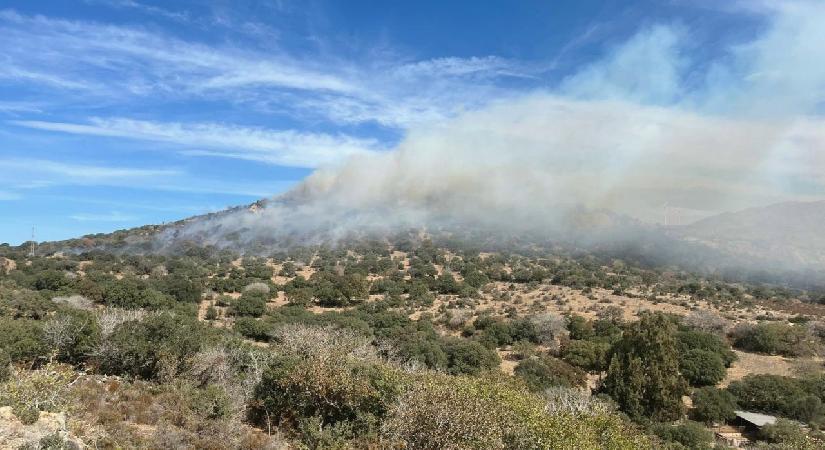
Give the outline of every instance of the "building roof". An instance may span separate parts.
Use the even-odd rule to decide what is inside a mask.
[[[749,411],[735,411],[736,416],[758,427],[761,427],[765,425],[772,424],[776,422],[777,418],[773,416],[750,412]]]

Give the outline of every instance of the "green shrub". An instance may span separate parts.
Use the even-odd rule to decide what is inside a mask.
[[[735,411],[737,407],[735,398],[730,392],[712,387],[705,387],[696,390],[693,394],[692,398],[693,408],[691,412],[694,419],[708,424],[719,423],[724,423],[735,418]]]
[[[713,443],[714,435],[712,431],[706,428],[702,424],[692,421],[685,421],[674,425],[668,424],[657,424],[652,427],[655,434],[665,441],[678,443],[688,449],[709,449],[713,448]]]
[[[721,359],[725,367],[729,367],[736,359],[736,355],[731,349],[729,344],[721,338],[715,334],[693,330],[679,331],[676,336],[678,348],[680,354],[685,354],[691,350],[703,350],[712,352],[718,355]]]
[[[734,346],[742,350],[761,353],[794,357],[799,356],[808,356],[816,354],[820,347],[818,340],[803,326],[793,326],[781,323],[762,323],[757,325],[740,325],[734,331]]]
[[[449,363],[448,356],[444,350],[438,337],[435,333],[429,333],[425,331],[408,331],[406,329],[396,335],[392,336],[391,340],[396,356],[404,361],[416,361],[423,364],[428,368],[441,369],[446,369]]]
[[[12,412],[18,419],[22,424],[27,425],[31,425],[35,423],[39,420],[40,411],[28,405],[24,404],[17,404],[12,407]]]
[[[296,427],[303,419],[317,418],[322,426],[333,426],[340,423],[348,423],[364,434],[375,428],[401,389],[401,373],[387,366],[355,360],[343,354],[311,355],[300,357],[296,354],[277,358],[264,373],[254,392],[255,401],[251,411],[251,418],[260,425],[279,424]]]
[[[212,385],[208,385],[201,389],[197,389],[190,398],[190,406],[194,412],[200,417],[212,420],[228,418],[232,412],[232,402],[226,390],[220,386]]]
[[[97,317],[92,312],[75,309],[69,309],[60,312],[43,324],[43,340],[52,349],[54,357],[59,361],[74,364],[79,364],[85,361],[99,345],[101,337],[101,332]]]
[[[6,383],[0,384],[0,406],[11,406],[13,411],[23,423],[31,423],[36,422],[40,411],[56,412],[65,410],[69,403],[68,391],[70,384],[76,377],[75,373],[69,367],[57,364],[48,364],[34,371],[22,370],[14,370],[13,375]]]
[[[533,449],[556,448],[599,449],[608,448],[618,450],[652,448],[646,438],[613,414],[605,412],[581,413],[546,413],[544,400],[518,386],[506,378],[453,376],[424,373],[417,376],[401,396],[400,401],[394,403],[382,428],[382,439],[388,448],[434,449],[439,448],[465,448]]]
[[[603,342],[584,340],[571,340],[562,347],[561,358],[570,364],[588,371],[601,371],[607,369],[606,359],[610,348],[610,344]]]
[[[536,325],[531,321],[525,319],[509,320],[494,319],[488,316],[484,316],[477,319],[474,323],[474,327],[478,330],[482,330],[479,340],[491,349],[512,344],[519,341],[525,341],[538,343],[538,336]]]
[[[313,295],[321,306],[330,307],[336,307],[352,305],[359,303],[365,299],[368,295],[368,284],[361,275],[353,274],[338,275],[330,272],[316,272],[310,279],[313,290]]]
[[[232,305],[232,313],[237,316],[244,316],[261,317],[266,311],[267,304],[266,306],[267,299],[265,294],[253,291],[243,293]]]
[[[209,328],[201,325],[193,318],[169,314],[161,314],[148,317],[141,321],[128,321],[117,326],[114,331],[103,343],[95,359],[101,372],[108,374],[126,375],[149,379],[172,376],[184,372],[188,366],[190,358],[197,353],[208,336]]]
[[[5,316],[9,318],[42,320],[50,313],[56,309],[57,305],[53,302],[43,297],[40,293],[26,289],[12,290],[0,287],[0,316]]]
[[[684,353],[679,355],[679,368],[682,374],[689,383],[693,386],[710,386],[715,385],[725,377],[726,373],[724,364],[720,356],[716,353],[707,350],[697,349],[692,349]]]
[[[443,349],[447,357],[447,362],[448,372],[452,374],[478,374],[486,370],[497,368],[500,363],[500,359],[496,353],[476,341],[466,339],[449,337],[444,340]]]
[[[34,289],[41,290],[58,291],[63,287],[68,285],[70,281],[66,276],[64,272],[56,270],[43,270],[36,272],[33,284]]]
[[[11,358],[9,355],[7,350],[3,348],[0,348],[0,383],[7,381],[11,375]]]
[[[180,302],[195,303],[199,302],[201,299],[203,288],[201,284],[190,277],[175,274],[164,277],[161,281],[157,283],[160,291]]]
[[[12,361],[17,362],[30,362],[40,358],[45,357],[48,353],[48,349],[43,339],[43,335],[42,324],[37,321],[26,319],[18,319],[0,318],[0,349],[4,349]]]
[[[570,334],[570,338],[574,340],[587,340],[595,336],[592,323],[582,316],[577,315],[573,315],[568,318],[568,329]]]
[[[792,421],[780,418],[773,424],[766,425],[761,428],[757,435],[758,438],[769,443],[793,445],[796,444],[803,444],[806,439],[807,433],[796,423]]]
[[[586,383],[585,377],[585,373],[581,370],[559,359],[546,356],[542,356],[521,361],[515,368],[515,375],[525,381],[530,390],[540,392],[550,387],[556,386],[571,387],[584,387]]]
[[[55,431],[54,433],[44,436],[39,440],[38,445],[40,450],[67,450],[71,448],[66,441],[59,432]]]
[[[272,329],[271,325],[270,325],[265,322],[249,317],[239,317],[234,324],[234,330],[243,336],[255,340],[264,342],[269,340],[269,336]]]
[[[809,381],[774,375],[749,375],[741,380],[732,382],[727,389],[737,400],[739,406],[746,409],[776,414],[808,422],[820,419],[825,415],[825,409],[819,396],[821,392],[811,389],[816,385]]]
[[[108,305],[128,309],[146,308],[155,310],[169,308],[174,303],[173,299],[161,292],[153,288],[147,286],[145,282],[131,277],[127,277],[120,280],[111,280],[103,285],[103,301]]]

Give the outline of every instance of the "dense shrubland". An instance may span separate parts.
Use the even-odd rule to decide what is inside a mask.
[[[70,437],[101,448],[276,448],[286,446],[316,448],[708,448],[708,425],[729,420],[735,407],[776,414],[817,428],[825,423],[825,377],[816,374],[798,378],[755,375],[717,388],[736,357],[730,346],[752,352],[798,356],[819,354],[825,328],[814,320],[772,320],[734,326],[735,311],[762,301],[782,301],[793,294],[778,287],[732,284],[675,271],[642,268],[617,260],[605,261],[589,255],[556,254],[534,249],[481,251],[462,242],[445,243],[413,238],[395,242],[359,241],[332,247],[301,247],[254,257],[192,247],[178,255],[123,255],[95,252],[29,258],[22,248],[0,246],[0,279],[0,406],[9,406],[21,422],[36,422],[40,411],[68,414]],[[597,289],[629,301],[670,302],[693,311],[684,317],[658,313],[639,313],[639,320],[627,320],[619,306],[601,307],[597,314],[551,313],[540,305],[564,305],[565,297],[546,294],[528,308],[522,304],[523,291],[543,293],[548,285],[569,288],[596,302]],[[764,441],[775,445],[808,439],[784,423],[765,432]],[[727,318],[696,307],[699,301],[733,312]],[[690,395],[694,406],[688,411],[682,399]]]

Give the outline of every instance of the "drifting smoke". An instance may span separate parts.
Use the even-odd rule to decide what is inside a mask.
[[[822,199],[825,192],[825,123],[820,115],[825,93],[825,27],[825,4],[776,2],[749,12],[763,18],[765,26],[750,42],[731,48],[701,75],[686,55],[690,33],[680,27],[659,26],[645,29],[599,61],[564,79],[557,88],[508,97],[442,123],[416,126],[392,152],[354,156],[340,166],[320,169],[289,193],[270,201],[260,211],[238,211],[174,231],[179,236],[198,236],[208,243],[221,245],[229,234],[237,241],[268,240],[301,234],[330,240],[354,232],[384,231],[449,223],[481,224],[506,230],[545,229],[563,232],[582,224],[616,230],[617,216],[593,211],[610,211],[638,219],[641,224],[663,222],[665,203],[677,222],[686,223],[724,211],[785,201]]]

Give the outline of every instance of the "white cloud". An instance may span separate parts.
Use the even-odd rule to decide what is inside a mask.
[[[523,74],[517,68],[520,64],[495,56],[487,56],[485,57],[472,57],[466,58],[448,57],[419,61],[402,65],[394,69],[395,74],[403,78],[429,78],[458,77],[472,75],[479,75],[483,77],[490,77],[500,75],[523,77],[529,77],[526,70]]]
[[[134,189],[201,194],[238,195],[256,199],[271,196],[282,192],[294,185],[295,181],[285,180],[272,180],[265,182],[250,183],[236,180],[228,181],[211,179],[191,174],[178,169],[117,167],[88,164],[78,164],[40,159],[9,158],[0,160],[0,170],[4,170],[4,176],[0,181],[0,187],[9,191],[0,190],[0,194],[7,193],[10,200],[19,198],[19,192],[64,186],[110,186]]]
[[[80,213],[69,216],[73,220],[84,222],[132,222],[137,220],[140,218],[133,215],[125,214],[115,211],[103,214],[95,213]]]
[[[176,176],[183,173],[177,170],[161,169],[144,169],[74,164],[38,159],[29,159],[14,158],[10,159],[0,159],[0,168],[11,170],[52,174],[86,183],[95,183],[110,180],[119,180],[131,178],[143,179],[147,178]]]
[[[121,102],[129,96],[163,99],[213,99],[258,108],[264,111],[279,111],[292,116],[312,116],[344,123],[377,122],[387,126],[402,128],[414,123],[452,116],[466,108],[482,105],[504,89],[496,88],[494,81],[503,77],[530,78],[536,68],[494,56],[462,58],[450,57],[410,62],[398,57],[374,58],[364,63],[345,61],[322,52],[307,51],[298,58],[279,48],[264,50],[241,49],[231,45],[209,45],[178,39],[154,30],[22,15],[12,11],[1,11],[0,16],[0,34],[5,39],[0,51],[6,69],[0,68],[0,78],[62,90],[69,99],[83,98],[87,102]],[[135,2],[119,2],[128,7],[146,6]],[[60,96],[48,95],[51,101],[67,100]]]
[[[4,37],[4,44],[0,53],[14,69],[3,72],[8,77],[19,77],[69,89],[100,91],[110,94],[120,91],[131,91],[130,86],[143,85],[148,92],[189,93],[234,87],[265,84],[283,88],[350,91],[349,83],[309,63],[300,62],[284,54],[256,54],[228,47],[213,47],[184,41],[157,33],[134,28],[105,25],[94,23],[24,16],[12,11],[2,11],[0,15],[0,32]],[[43,76],[48,73],[54,74],[53,67],[61,67],[60,75]]]
[[[86,0],[87,3],[97,4],[101,4],[116,8],[137,10],[147,14],[161,17],[167,19],[180,22],[188,22],[191,20],[189,14],[182,12],[173,11],[132,0]]]
[[[42,112],[40,104],[30,102],[22,101],[0,101],[0,112],[9,113],[15,115],[19,113],[37,113]]]
[[[117,137],[169,143],[184,147],[182,153],[198,156],[217,156],[251,160],[286,166],[311,168],[336,163],[352,155],[368,153],[378,150],[378,142],[372,139],[361,139],[350,136],[300,132],[292,130],[283,131],[209,123],[199,123],[191,124],[142,121],[118,118],[112,119],[94,118],[87,124],[35,121],[12,121],[17,125],[37,129],[75,134]]]

